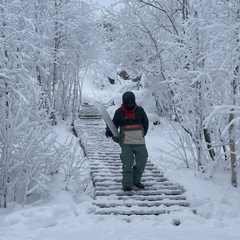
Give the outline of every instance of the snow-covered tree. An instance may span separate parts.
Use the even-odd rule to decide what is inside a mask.
[[[165,43],[171,35],[177,31],[175,24],[174,11],[178,8],[176,4],[172,6],[163,1],[142,1],[135,0],[131,1],[120,1],[125,4],[121,11],[109,15],[109,21],[113,22],[114,29],[112,32],[112,45],[111,60],[119,66],[131,73],[131,74],[143,76],[139,85],[149,89],[155,97],[157,108],[160,115],[165,115],[170,108],[171,96],[168,86],[162,85],[162,81],[166,78],[165,68],[163,58],[163,54],[165,50]]]
[[[231,161],[232,183],[233,186],[237,187],[237,164],[239,152],[239,142],[238,138],[239,132],[238,124],[239,120],[239,80],[240,82],[239,66],[240,62],[239,57],[239,47],[240,41],[239,37],[240,21],[240,5],[239,1],[225,1],[218,5],[217,6],[217,13],[215,25],[215,36],[211,44],[212,62],[211,67],[212,71],[212,75],[216,80],[216,88],[218,92],[218,96],[215,100],[213,109],[206,122],[210,125],[209,120],[215,128],[211,128],[214,133],[214,141],[216,148],[222,145],[227,146],[223,152],[225,159]]]
[[[236,179],[236,151],[238,143],[235,134],[239,133],[236,124],[238,120],[238,106],[239,58],[239,1],[212,1],[202,0],[164,1],[160,0],[156,1],[134,0],[122,1],[126,6],[118,13],[109,14],[109,18],[115,28],[112,32],[112,61],[127,68],[143,73],[146,82],[143,86],[148,87],[154,96],[160,113],[168,111],[167,117],[171,113],[180,123],[185,133],[186,141],[198,166],[203,164],[216,165],[218,160],[232,158],[233,179]],[[215,109],[226,108],[224,113]],[[217,120],[214,114],[221,117]]]
[[[41,91],[38,85],[34,60],[34,56],[42,53],[41,49],[36,45],[37,39],[36,30],[31,18],[26,17],[26,9],[28,9],[28,2],[18,1],[5,1],[0,6],[0,44],[0,117],[1,115],[0,127],[0,206],[6,207],[9,201],[19,201],[24,203],[27,195],[31,194],[34,191],[42,191],[46,188],[45,183],[48,178],[47,175],[58,170],[58,166],[56,153],[53,147],[55,136],[50,129],[43,118],[45,112],[39,106]]]

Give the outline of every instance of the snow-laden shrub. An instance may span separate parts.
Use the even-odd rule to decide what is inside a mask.
[[[26,202],[26,197],[30,194],[35,191],[42,193],[46,188],[45,182],[49,179],[48,175],[58,171],[59,159],[58,153],[54,146],[56,137],[42,117],[41,118],[42,112],[38,110],[38,104],[36,99],[38,99],[38,93],[34,87],[34,82],[29,81],[29,84],[33,84],[30,88],[26,87],[26,82],[19,80],[18,84],[13,84],[9,81],[5,81],[6,90],[1,92],[0,101],[0,116],[1,114],[0,128],[0,207],[6,207],[8,202],[15,201],[22,203]]]

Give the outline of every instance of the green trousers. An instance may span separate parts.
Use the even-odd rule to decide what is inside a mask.
[[[134,183],[135,184],[141,181],[141,178],[144,171],[148,156],[148,153],[145,144],[137,145],[122,144],[121,147],[121,153],[120,157],[122,162],[122,168],[123,172],[122,183],[123,187],[132,187]],[[133,167],[134,161],[135,158],[136,165],[134,166]]]

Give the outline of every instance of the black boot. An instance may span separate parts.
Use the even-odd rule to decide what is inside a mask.
[[[140,182],[137,183],[133,185],[141,189],[144,189],[145,186]]]
[[[122,188],[124,189],[122,190],[127,191],[132,191],[132,187],[128,186]]]

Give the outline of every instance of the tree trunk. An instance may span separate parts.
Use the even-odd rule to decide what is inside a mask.
[[[229,118],[229,123],[231,124],[229,128],[229,139],[230,149],[231,169],[231,182],[234,187],[237,187],[238,184],[237,179],[237,169],[236,171],[237,166],[236,147],[235,137],[234,132],[234,125],[235,124],[231,123],[234,119],[234,114],[232,113],[230,113]],[[232,82],[231,83],[232,89],[233,105],[237,105],[237,104],[236,100],[238,96],[240,77],[240,66],[238,65],[237,65],[234,70],[234,78]],[[240,40],[239,35],[239,26],[236,30],[236,41],[238,47],[239,45]],[[237,21],[239,24],[240,20],[240,8],[238,8],[237,11]],[[232,109],[232,111],[233,113],[234,109]],[[237,49],[239,50],[239,46]]]
[[[231,167],[231,182],[234,187],[237,187],[237,179],[236,162],[235,141],[233,134],[232,135],[234,128],[234,124],[231,124],[230,128],[229,129],[230,138],[229,142],[230,146],[230,151]],[[232,122],[234,118],[234,114],[232,113],[230,113],[229,118],[229,122]]]
[[[213,149],[212,150],[212,145],[210,135],[208,129],[204,128],[203,131],[205,140],[207,143],[207,147],[209,154],[213,161],[214,161],[215,153]]]
[[[183,0],[182,3],[183,7],[182,5],[182,16],[183,20],[189,19],[188,18],[188,1],[187,0]]]

